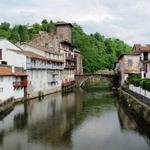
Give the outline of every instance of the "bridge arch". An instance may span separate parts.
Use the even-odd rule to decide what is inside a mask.
[[[86,82],[89,80],[96,78],[99,78],[103,80],[104,79],[105,79],[112,84],[113,84],[113,80],[114,76],[113,74],[85,74],[81,75],[76,75],[75,79],[76,77],[76,84],[78,87],[82,87],[85,83]]]

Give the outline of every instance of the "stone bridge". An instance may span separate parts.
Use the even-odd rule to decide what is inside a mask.
[[[80,87],[82,87],[86,81],[87,82],[89,80],[94,80],[92,79],[100,78],[100,80],[104,81],[104,80],[110,83],[111,84],[113,84],[114,78],[115,77],[114,73],[112,73],[108,72],[110,73],[98,73],[90,74],[76,75],[75,77],[76,85]]]

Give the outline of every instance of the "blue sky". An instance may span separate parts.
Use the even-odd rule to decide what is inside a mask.
[[[99,32],[104,35],[110,37],[114,37],[119,38],[132,45],[134,43],[139,43],[143,44],[150,43],[150,10],[149,8],[150,4],[150,0],[0,0],[0,22],[7,21],[13,24],[19,24],[17,23],[26,24],[31,24],[36,22],[40,22],[41,20],[45,18],[49,20],[60,21],[64,21],[75,22],[81,25],[86,32],[89,33]]]

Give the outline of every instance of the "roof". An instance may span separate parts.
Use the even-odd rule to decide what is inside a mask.
[[[48,48],[41,46],[29,43],[22,43],[23,45],[27,45],[34,48],[47,52],[54,54],[58,54],[61,55],[60,52],[56,51],[55,52],[53,47]]]
[[[122,57],[126,55],[131,56],[139,56],[139,53],[135,53],[131,52],[132,53],[127,53],[121,54],[118,59],[118,60],[122,59]]]
[[[76,46],[69,42],[65,40],[61,42],[61,43],[69,46],[73,48],[78,48]]]
[[[65,22],[58,22],[57,21],[56,26],[63,26],[68,25],[73,28],[73,25],[71,23]]]
[[[32,58],[46,61],[59,62],[63,62],[63,60],[51,59],[47,58],[33,52],[29,51],[23,51],[25,50],[20,51],[12,49],[8,49],[10,50],[17,53],[18,54],[19,54]]]
[[[139,44],[134,44],[133,50],[134,49],[136,51],[146,52],[150,52],[150,44],[143,45]]]
[[[74,51],[75,53],[79,53],[80,55],[81,52],[79,50],[75,49]]]
[[[25,50],[20,51],[12,49],[8,49],[10,50],[17,53],[18,54],[24,55],[28,57],[42,60],[48,61],[49,59],[35,53],[28,51],[23,51]]]
[[[24,71],[16,71],[16,69],[13,73],[12,71],[12,67],[8,66],[0,66],[0,76],[27,76],[26,72]]]

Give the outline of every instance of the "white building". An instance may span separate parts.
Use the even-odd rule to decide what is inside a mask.
[[[58,74],[57,74],[53,72],[48,71],[53,69],[52,68],[51,60],[38,54],[34,53],[30,51],[26,51],[22,50],[23,51],[13,50],[9,50],[12,51],[14,54],[15,52],[18,56],[19,58],[20,56],[24,57],[25,60],[26,58],[26,69],[28,76],[28,81],[27,96],[30,97],[34,97],[38,96],[38,92],[41,91],[45,94],[54,93],[52,92],[60,91],[61,89],[61,81],[59,78]]]
[[[2,102],[12,97],[14,97],[16,99],[21,98],[25,96],[26,96],[27,80],[27,76],[25,71],[21,71],[17,70],[13,67],[8,66],[4,65],[0,65],[0,102]]]
[[[36,53],[42,56],[47,59],[49,59],[49,65],[52,67],[47,68],[47,73],[49,77],[49,86],[51,86],[56,87],[56,88],[61,86],[62,82],[62,80],[61,76],[62,72],[64,69],[64,55],[63,53],[59,51],[54,51],[52,48],[51,50],[47,48],[40,46],[35,45],[26,43],[25,42],[22,46],[21,44],[21,48],[25,50],[25,51],[29,50],[28,51]]]
[[[6,64],[12,66],[19,67],[25,69],[26,69],[26,61],[23,56],[18,57],[18,55],[17,55],[8,49],[14,49],[20,51],[22,50],[7,40],[5,39],[0,39],[0,64]]]

